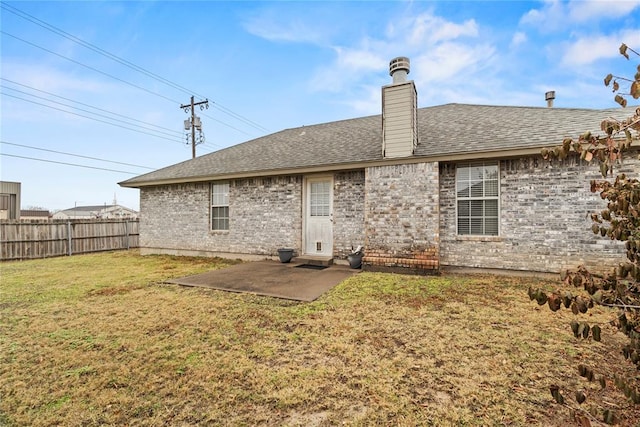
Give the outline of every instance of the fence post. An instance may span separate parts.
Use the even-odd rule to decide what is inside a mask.
[[[125,225],[126,243],[126,249],[128,250],[130,249],[129,232],[129,226],[128,228],[129,221],[127,220],[125,220]]]
[[[68,220],[67,224],[68,240],[68,256],[71,256],[72,254],[72,233],[71,220]]]

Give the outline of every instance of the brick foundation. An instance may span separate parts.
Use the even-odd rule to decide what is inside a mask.
[[[410,253],[405,252],[398,254],[393,254],[388,251],[379,252],[375,251],[371,252],[367,252],[363,260],[363,269],[372,271],[373,270],[380,271],[391,268],[418,270],[425,270],[425,272],[437,272],[439,268],[438,251],[434,248],[426,250]]]

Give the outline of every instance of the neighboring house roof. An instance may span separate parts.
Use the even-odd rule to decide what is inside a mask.
[[[84,211],[98,211],[116,206],[117,205],[96,205],[94,206],[79,206],[72,208],[66,209],[65,212]]]
[[[21,217],[30,217],[47,218],[51,215],[49,211],[47,210],[40,210],[29,209],[25,210],[21,210],[20,213]]]
[[[378,115],[307,126],[284,130],[124,181],[119,184],[128,188],[162,184],[287,173],[343,169],[382,162],[399,163],[430,160],[439,161],[514,155],[537,152],[542,147],[559,145],[564,137],[576,137],[584,131],[598,132],[603,119],[610,117],[621,119],[631,116],[636,107],[608,109],[602,110],[448,104],[418,109],[418,145],[413,156],[399,159],[384,159],[382,153],[382,116]]]
[[[105,209],[112,207],[114,205],[96,205],[94,206],[79,206],[72,208],[67,209],[60,211],[65,214],[71,216],[75,215],[80,216],[87,216],[94,215],[99,212]]]
[[[54,218],[67,217],[94,217],[114,211],[127,211],[137,215],[137,211],[131,209],[120,205],[95,205],[93,206],[79,206],[60,211],[54,214]]]

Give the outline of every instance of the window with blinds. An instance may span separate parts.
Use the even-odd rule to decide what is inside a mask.
[[[212,230],[229,230],[229,183],[211,183],[211,226]]]
[[[330,216],[330,210],[331,182],[325,181],[321,182],[312,182],[310,185],[310,199],[309,208],[311,217],[326,217]]]
[[[458,165],[456,169],[457,230],[457,235],[499,236],[499,163],[471,163]]]

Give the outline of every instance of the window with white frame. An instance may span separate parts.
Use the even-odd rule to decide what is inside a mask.
[[[326,217],[330,216],[331,181],[323,181],[321,182],[312,182],[310,189],[310,216],[315,217]]]
[[[457,166],[456,171],[457,230],[458,235],[498,236],[499,232],[499,163],[477,163],[461,164]]]
[[[211,183],[211,226],[212,230],[229,230],[229,183]]]

